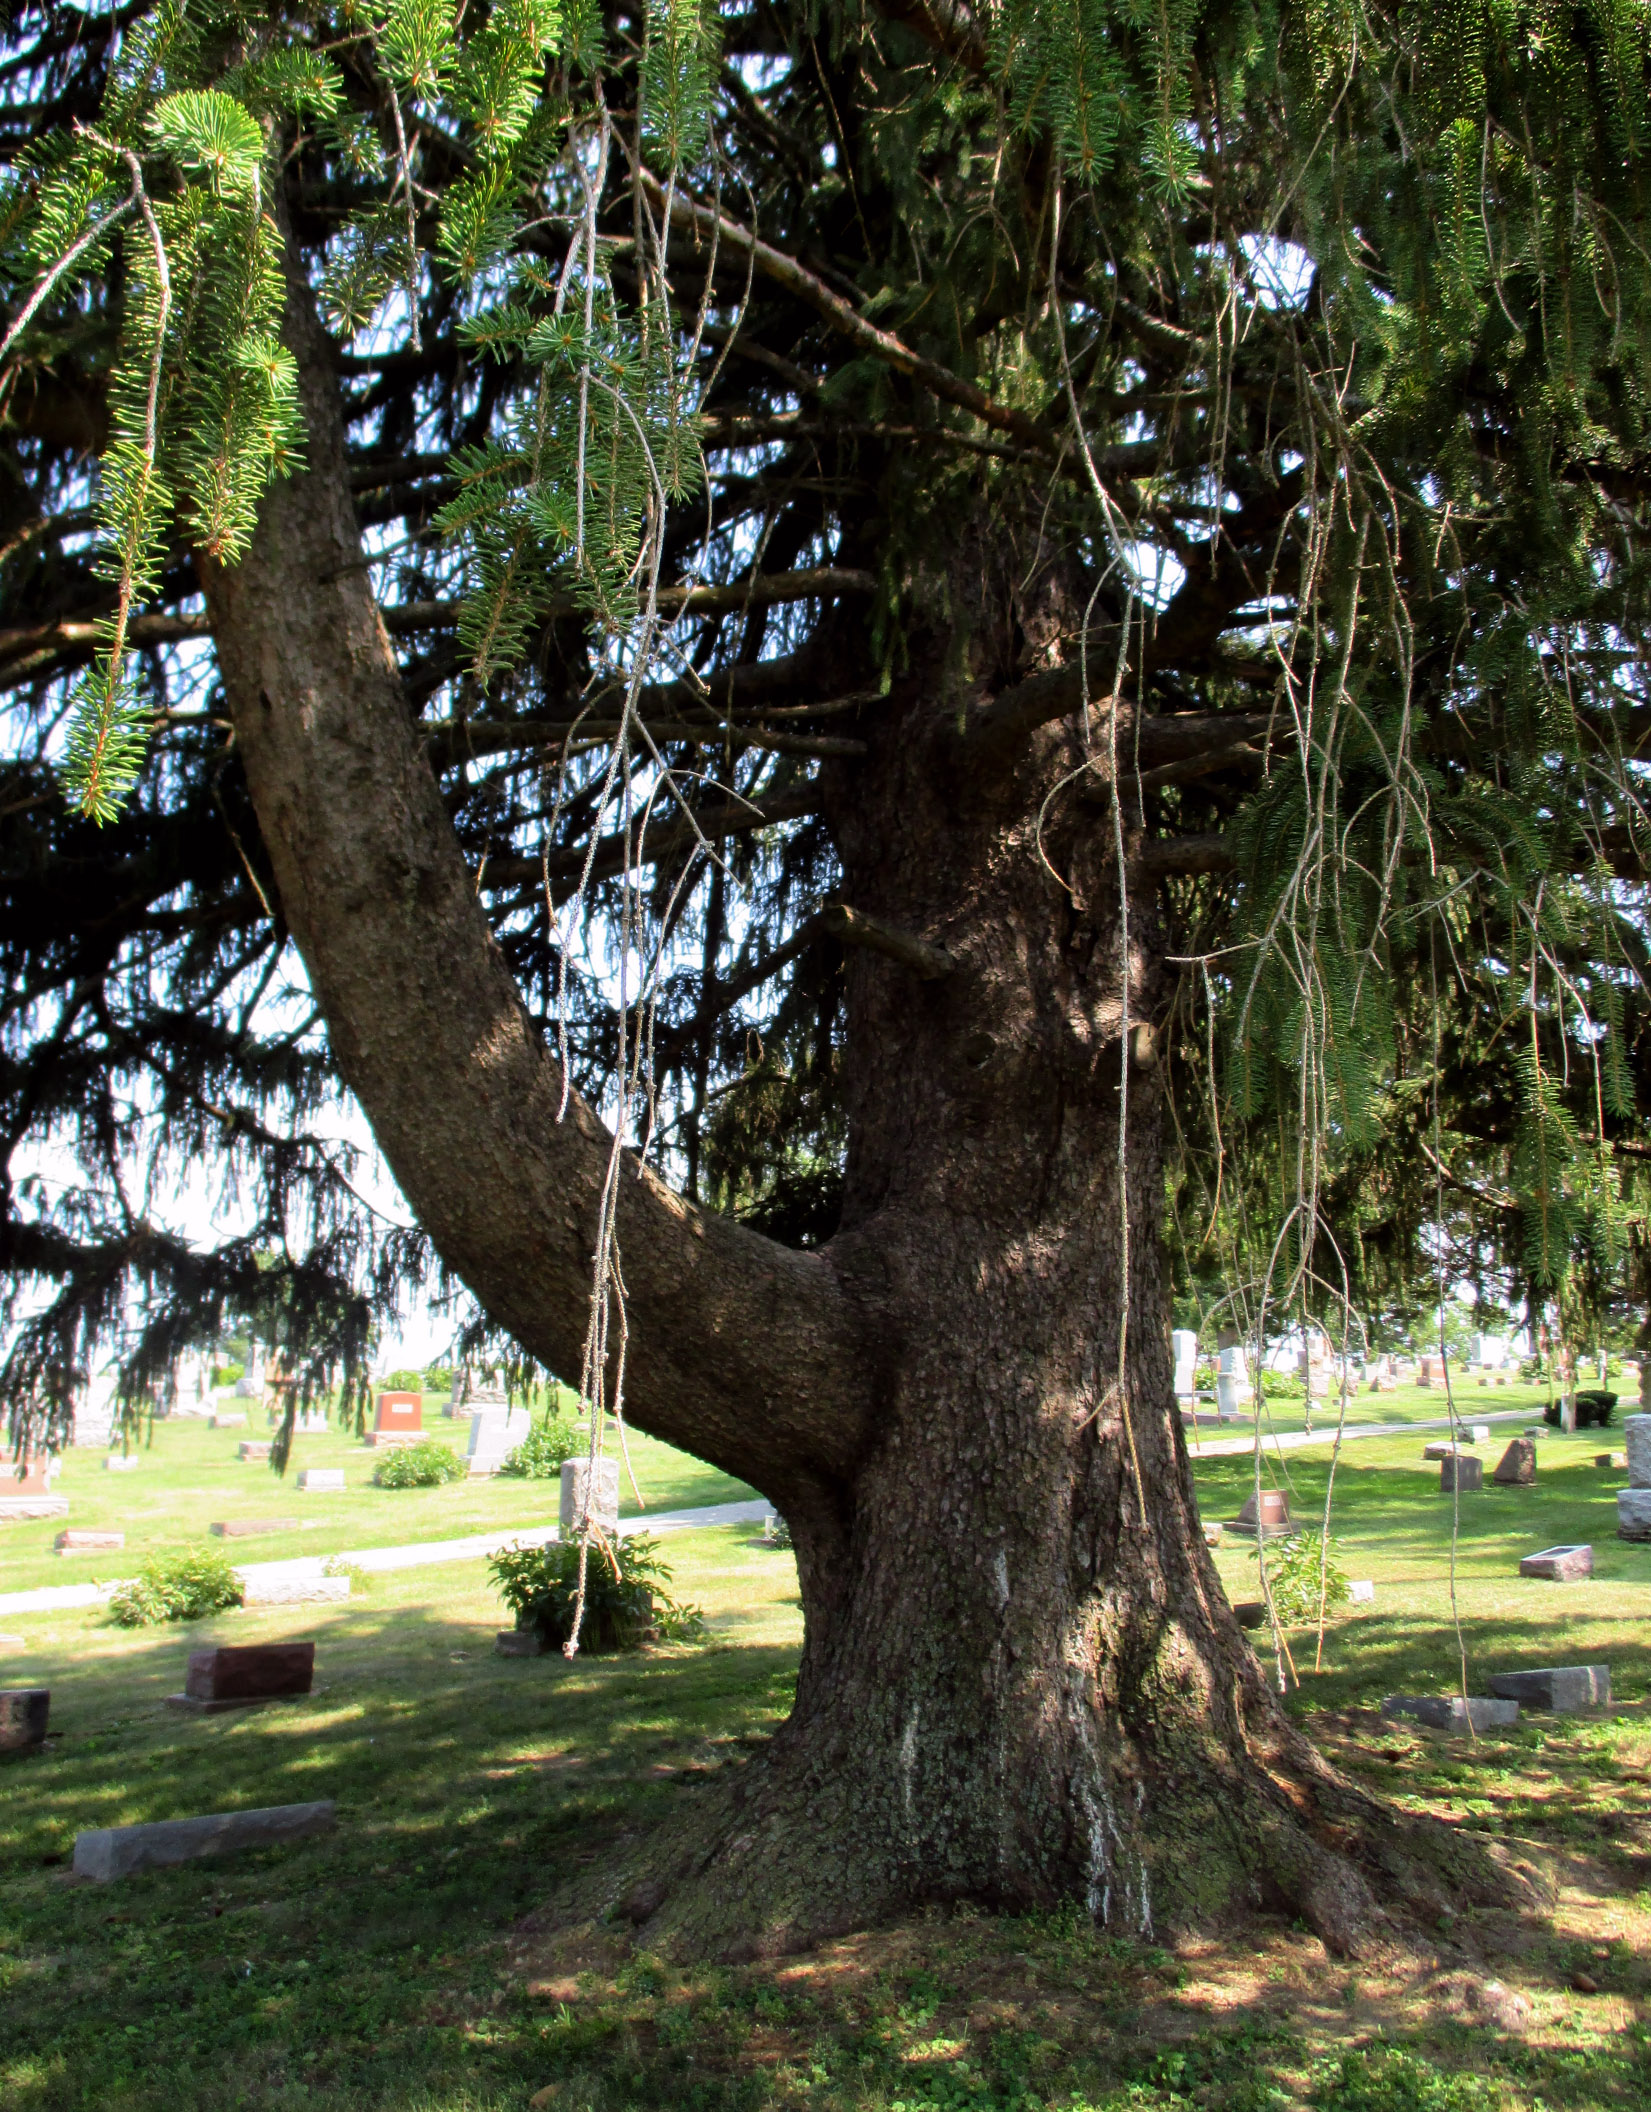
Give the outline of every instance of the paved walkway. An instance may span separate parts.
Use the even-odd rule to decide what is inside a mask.
[[[1445,1418],[1376,1424],[1348,1424],[1341,1432],[1342,1442],[1452,1428],[1451,1419]],[[1333,1444],[1337,1435],[1333,1424],[1310,1432],[1262,1432],[1262,1449],[1297,1450],[1307,1446]],[[1194,1459],[1246,1455],[1254,1451],[1254,1434],[1197,1442],[1190,1430],[1187,1443]],[[1519,1423],[1527,1426],[1541,1410],[1524,1409],[1483,1413],[1459,1412],[1455,1425],[1462,1430],[1477,1424]]]
[[[497,1533],[391,1547],[340,1551],[333,1554],[236,1565],[245,1579],[271,1582],[321,1577],[327,1564],[347,1565],[368,1573],[385,1573],[488,1556],[510,1547],[544,1545],[558,1539],[557,1525],[524,1526]],[[679,1530],[761,1521],[773,1507],[759,1499],[627,1517],[620,1521],[619,1535],[670,1533]],[[0,1614],[83,1607],[105,1601],[124,1580],[108,1580],[0,1594]]]

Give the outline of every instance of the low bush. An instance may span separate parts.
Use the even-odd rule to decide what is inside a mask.
[[[498,1470],[500,1474],[518,1478],[556,1478],[564,1462],[584,1449],[587,1440],[569,1419],[553,1414],[533,1429],[527,1439],[504,1458]]]
[[[373,1479],[377,1486],[390,1489],[436,1487],[466,1478],[468,1467],[452,1448],[432,1438],[426,1438],[416,1445],[399,1447],[391,1451],[375,1468]]]
[[[1574,1396],[1577,1428],[1606,1427],[1612,1420],[1619,1398],[1617,1393],[1602,1389],[1579,1389]],[[1557,1399],[1544,1410],[1544,1420],[1550,1426],[1559,1427],[1561,1419],[1561,1406]]]
[[[703,1630],[699,1609],[677,1603],[664,1588],[672,1577],[651,1539],[640,1535],[614,1541],[612,1556],[594,1542],[588,1552],[585,1609],[579,1647],[593,1654],[633,1650],[653,1640],[694,1640]],[[518,1629],[534,1631],[547,1646],[560,1649],[571,1635],[578,1590],[579,1544],[574,1540],[536,1547],[505,1550],[491,1558],[489,1566]]]
[[[433,1365],[426,1368],[423,1373],[420,1390],[435,1396],[449,1395],[452,1391],[453,1379],[451,1368],[445,1365]]]
[[[1280,1622],[1287,1626],[1317,1624],[1320,1604],[1322,1534],[1304,1533],[1282,1544],[1267,1566],[1274,1609]],[[1328,1560],[1323,1566],[1322,1585],[1325,1606],[1331,1607],[1347,1601],[1349,1594],[1348,1580],[1335,1562],[1332,1540]]]
[[[109,1598],[109,1616],[122,1627],[137,1627],[171,1621],[192,1621],[243,1604],[243,1582],[227,1555],[209,1548],[153,1560]]]
[[[425,1374],[419,1370],[399,1369],[386,1374],[375,1383],[375,1390],[391,1392],[423,1392]]]

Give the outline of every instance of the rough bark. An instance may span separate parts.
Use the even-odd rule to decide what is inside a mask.
[[[1370,1940],[1379,1892],[1432,1896],[1431,1849],[1335,1778],[1288,1725],[1225,1600],[1203,1544],[1171,1384],[1158,1220],[1160,1091],[1148,1041],[1126,1066],[1120,904],[1109,829],[1077,801],[1045,801],[1074,760],[1067,731],[1044,725],[1009,764],[981,769],[946,686],[954,640],[914,638],[911,681],[876,721],[865,758],[833,765],[822,791],[854,910],[951,957],[951,971],[926,980],[886,953],[856,949],[848,962],[850,1138],[844,1229],[823,1255],[793,1254],[684,1204],[631,1165],[623,1185],[622,1241],[631,1326],[630,1409],[637,1423],[753,1480],[789,1516],[807,1620],[795,1711],[767,1757],[748,1771],[721,1833],[666,1854],[629,1903],[657,1940],[746,1950],[788,1946],[934,1898],[1028,1905],[1077,1894],[1100,1921],[1133,1934],[1259,1902],[1300,1912],[1339,1951]],[[405,703],[360,559],[327,346],[300,291],[287,322],[304,364],[310,470],[272,493],[250,557],[206,586],[237,741],[291,926],[348,1080],[420,1221],[492,1315],[558,1369],[577,1364],[608,1137],[577,1099],[558,1120],[561,1082],[494,947]],[[1005,584],[985,530],[948,586],[981,612],[973,671],[1026,657],[1068,620],[1055,583],[1041,613]],[[1129,1016],[1149,1019],[1161,996],[1154,898],[1139,877],[1130,907]]]

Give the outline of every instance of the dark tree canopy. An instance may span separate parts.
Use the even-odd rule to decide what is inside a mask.
[[[1450,1279],[1555,1310],[1573,1343],[1619,1310],[1644,1242],[1646,583],[1648,357],[1646,27],[1630,0],[1453,7],[664,0],[252,8],[175,1],[103,16],[24,6],[4,60],[5,461],[4,1098],[9,1152],[71,1138],[84,1188],[5,1191],[3,1260],[19,1303],[3,1387],[16,1420],[60,1419],[94,1342],[142,1287],[131,1389],[236,1312],[311,1372],[360,1378],[373,1312],[437,1257],[478,1299],[478,1330],[605,1391],[628,1323],[627,1395],[640,1422],[752,1477],[793,1516],[810,1627],[783,1808],[868,1815],[849,1913],[950,1889],[1024,1899],[1081,1879],[1095,1913],[1145,1919],[1159,1845],[1208,1803],[1131,1801],[1188,1688],[1241,1649],[1202,1555],[1165,1359],[1173,1291],[1258,1333],[1283,1316],[1413,1318]],[[253,1236],[212,1254],[157,1236],[129,1169],[154,1151],[229,1164],[263,1201]],[[1276,1881],[1336,1943],[1354,1943],[1367,1879],[1406,1858],[1364,1806],[1365,1871],[1264,1827]],[[341,1081],[357,1093],[429,1238],[384,1234],[310,1129]],[[1243,1675],[1209,1716],[1263,1804],[1281,1771],[1325,1812],[1338,1797]],[[932,1668],[1007,1612],[1023,1554],[1041,1613],[995,1671]],[[1032,1662],[1088,1665],[1091,1700],[1032,1719]],[[1002,1566],[934,1554],[963,1517],[1022,1537]],[[995,1775],[971,1752],[975,1678],[1003,1682]],[[907,1717],[868,1668],[918,1649]],[[1006,1779],[1026,1783],[1016,1844],[993,1832]],[[909,1635],[879,1625],[910,1586]]]

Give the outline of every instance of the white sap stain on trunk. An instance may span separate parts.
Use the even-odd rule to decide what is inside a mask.
[[[993,1558],[993,1574],[997,1589],[1000,1612],[1007,1611],[1010,1599],[1010,1583],[1006,1552],[1000,1548]]]
[[[1087,1839],[1086,1906],[1091,1918],[1104,1927],[1112,1926],[1114,1885],[1120,1894],[1120,1921],[1145,1937],[1152,1934],[1152,1921],[1146,1865],[1120,1828],[1111,1795],[1108,1772],[1096,1745],[1091,1713],[1081,1693],[1072,1712],[1083,1754],[1074,1796],[1084,1817]],[[1144,1811],[1145,1785],[1137,1782],[1135,1799],[1137,1818]]]
[[[920,1704],[914,1704],[904,1726],[899,1747],[899,1765],[904,1811],[908,1826],[915,1822],[915,1772],[920,1715]]]

